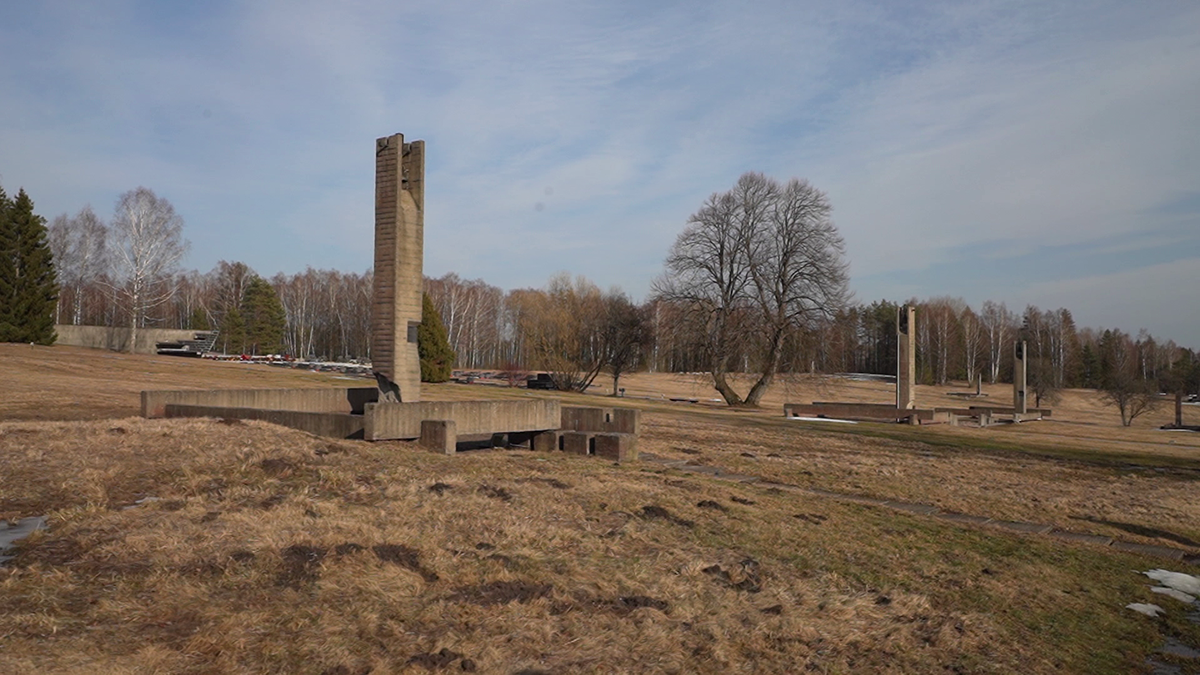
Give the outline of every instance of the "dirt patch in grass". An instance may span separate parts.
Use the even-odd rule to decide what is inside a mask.
[[[641,514],[643,518],[663,520],[673,524],[689,528],[695,527],[695,522],[680,518],[674,515],[666,509],[657,505],[647,505],[642,507]]]
[[[513,602],[526,603],[549,596],[554,588],[548,584],[539,584],[526,581],[494,581],[473,586],[458,588],[447,598],[454,602],[469,603],[485,607],[505,604]]]
[[[414,572],[421,576],[427,582],[435,582],[439,580],[439,576],[434,572],[424,567],[420,562],[420,554],[417,550],[396,544],[381,544],[373,546],[372,550],[378,559],[384,562],[394,564]]]

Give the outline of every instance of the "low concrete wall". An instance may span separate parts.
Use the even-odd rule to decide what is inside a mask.
[[[141,391],[142,416],[147,418],[162,417],[168,404],[181,404],[225,408],[248,408],[281,411],[364,414],[366,404],[376,401],[378,397],[378,389],[374,387],[355,388],[269,389],[235,390],[177,390]]]
[[[126,327],[55,325],[58,337],[56,343],[62,345],[83,347],[116,351],[128,351],[130,329]],[[134,352],[141,354],[155,354],[155,343],[193,339],[198,330],[186,330],[143,328],[138,330],[136,346]]]
[[[325,437],[338,438],[363,438],[364,418],[360,415],[353,415],[346,413],[310,412],[248,408],[207,406],[170,403],[165,406],[164,416],[169,418],[190,417],[204,417],[261,420]]]
[[[872,404],[820,402],[809,404],[788,403],[784,405],[784,413],[786,417],[799,416],[815,417],[820,416],[842,419],[888,420],[893,421],[915,417],[918,421],[934,421],[934,411],[925,409],[901,409],[891,404]]]
[[[456,422],[457,435],[544,431],[558,429],[561,422],[561,406],[558,400],[529,400],[525,401],[476,401],[393,403],[368,403],[365,407],[364,439],[369,440],[408,440],[420,438],[422,420],[448,420]]]

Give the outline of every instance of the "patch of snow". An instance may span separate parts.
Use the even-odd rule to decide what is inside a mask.
[[[822,422],[853,424],[857,424],[858,422],[850,420],[846,420],[830,418],[797,416],[787,418],[791,420],[801,421]]]
[[[1150,590],[1155,593],[1157,593],[1171,597],[1185,603],[1191,604],[1196,601],[1196,597],[1173,588],[1165,587],[1152,587]]]
[[[1160,569],[1156,569],[1143,573],[1151,579],[1157,581],[1162,585],[1193,596],[1200,596],[1200,578],[1191,575]]]
[[[1165,612],[1160,606],[1154,604],[1136,603],[1131,603],[1124,607],[1151,617],[1156,617]]]

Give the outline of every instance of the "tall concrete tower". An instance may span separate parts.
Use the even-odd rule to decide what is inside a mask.
[[[1013,400],[1013,406],[1016,413],[1023,414],[1028,413],[1027,386],[1027,342],[1023,340],[1017,340],[1014,344]]]
[[[915,308],[909,305],[904,305],[897,310],[897,376],[896,385],[897,409],[915,409],[914,389],[915,375]]]
[[[405,143],[402,133],[376,140],[376,168],[374,280],[371,319],[372,364],[385,401],[393,396],[404,402],[420,401],[420,366],[417,342],[418,328],[422,319],[424,141]]]

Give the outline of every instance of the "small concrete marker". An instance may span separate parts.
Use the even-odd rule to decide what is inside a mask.
[[[421,446],[442,454],[451,455],[456,454],[457,442],[456,422],[452,420],[422,420],[421,425],[421,435],[419,441]]]

